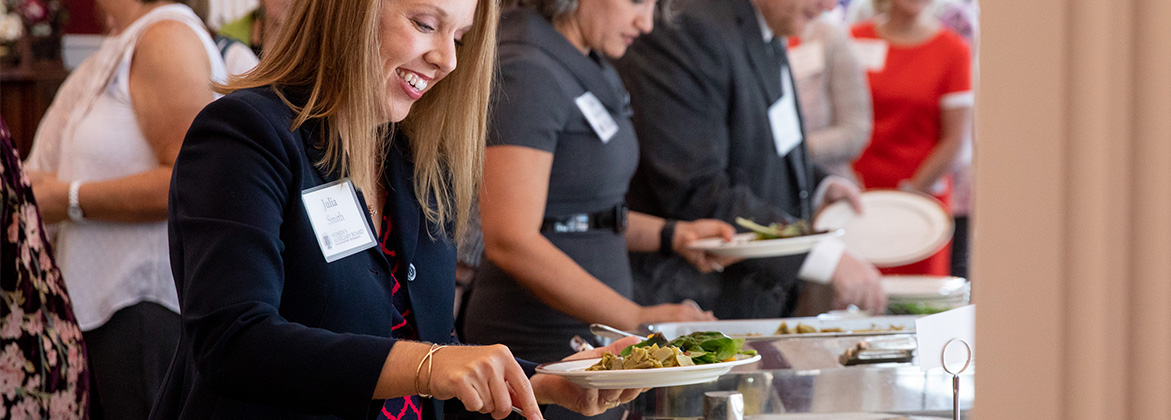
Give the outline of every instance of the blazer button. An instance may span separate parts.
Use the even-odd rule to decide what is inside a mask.
[[[807,190],[801,190],[799,194],[799,196],[802,200],[807,199],[808,199],[809,194]]]
[[[408,265],[407,272],[407,280],[410,281],[414,281],[416,277],[416,271],[415,267],[412,263]]]

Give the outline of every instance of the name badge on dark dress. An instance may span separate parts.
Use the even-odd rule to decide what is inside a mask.
[[[327,262],[332,262],[357,253],[376,245],[374,236],[357,198],[353,184],[348,179],[313,187],[302,191],[302,200],[321,250]]]
[[[607,143],[618,131],[618,126],[604,106],[596,96],[588,91],[575,99],[575,102],[584,115],[590,125],[603,143]]]

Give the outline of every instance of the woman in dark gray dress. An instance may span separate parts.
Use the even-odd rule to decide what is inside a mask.
[[[730,239],[735,229],[720,221],[673,222],[638,213],[627,213],[623,203],[628,184],[638,164],[638,146],[630,119],[627,95],[615,70],[602,56],[619,57],[638,35],[651,31],[655,0],[532,0],[530,5],[504,12],[500,27],[500,83],[493,102],[480,206],[486,256],[475,280],[464,311],[464,340],[470,343],[505,343],[516,356],[538,362],[556,361],[573,352],[568,343],[573,335],[588,336],[588,323],[603,323],[629,330],[647,322],[714,320],[711,314],[687,303],[642,307],[629,300],[632,280],[627,250],[681,252],[703,271],[727,262],[686,247],[692,239],[720,236]]]

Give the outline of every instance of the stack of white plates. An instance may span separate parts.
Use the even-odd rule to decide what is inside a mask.
[[[883,278],[883,287],[887,294],[888,300],[888,311],[895,314],[933,314],[966,305],[970,303],[970,284],[965,278],[946,276],[905,275],[888,275]]]

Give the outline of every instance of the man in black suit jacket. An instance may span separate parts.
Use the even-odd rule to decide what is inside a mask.
[[[731,222],[738,216],[762,222],[810,220],[815,204],[846,198],[857,200],[857,189],[841,178],[827,177],[809,164],[782,38],[801,33],[806,23],[822,12],[818,0],[685,0],[672,21],[656,24],[656,30],[635,42],[617,65],[632,98],[635,128],[641,145],[641,161],[627,197],[630,209],[673,219],[715,218]],[[632,254],[632,264],[636,274],[635,297],[642,305],[692,299],[721,318],[757,318],[791,316],[804,280],[831,285],[837,308],[852,304],[881,313],[886,304],[877,269],[845,251],[840,241],[824,241],[806,255],[744,261],[719,273],[701,274],[676,255]]]

